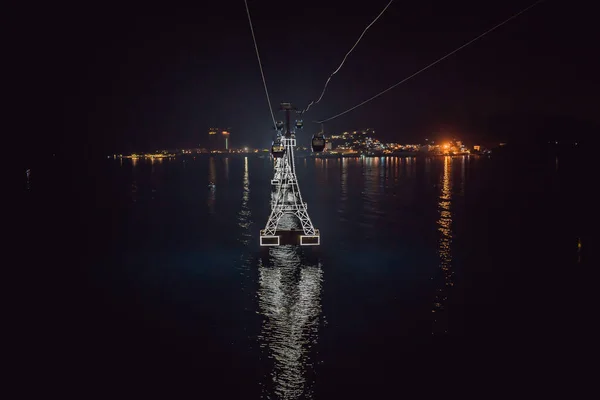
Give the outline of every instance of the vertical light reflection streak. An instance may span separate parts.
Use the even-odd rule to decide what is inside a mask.
[[[385,187],[386,185],[386,179],[389,175],[389,171],[391,158],[389,159],[386,157],[382,157],[382,163],[380,167],[380,178],[379,187],[380,189]]]
[[[250,250],[253,236],[252,229],[253,223],[251,210],[249,205],[250,195],[250,182],[249,175],[248,156],[244,157],[244,168],[242,185],[243,189],[242,196],[242,202],[240,210],[238,213],[238,225],[241,229],[240,235],[238,240],[244,247],[240,253],[240,265],[239,272],[242,277],[247,278],[251,276],[254,282],[254,265],[255,255],[253,250]],[[249,286],[249,279],[241,279],[241,289],[254,298],[254,285]],[[254,299],[248,299],[249,304],[254,303]],[[252,312],[254,315],[254,306]],[[249,311],[247,307],[245,311]]]
[[[155,198],[155,194],[159,185],[158,184],[158,179],[156,171],[156,167],[154,157],[151,157],[151,176],[150,180],[151,186],[151,199],[154,200]]]
[[[466,181],[465,177],[466,167],[466,156],[462,156],[461,159],[461,174],[460,191],[460,195],[463,196],[465,195],[465,189]]]
[[[382,168],[379,157],[367,157],[365,163],[363,166],[364,190],[362,192],[362,196],[365,222],[360,224],[362,228],[368,229],[370,232],[374,231],[376,222],[382,213],[378,208],[378,201],[380,186],[379,180],[377,178],[379,174],[377,169]]]
[[[437,291],[432,310],[434,317],[432,334],[444,334],[448,332],[448,322],[445,307],[448,297],[449,288],[453,285],[452,258],[451,246],[452,242],[452,182],[451,177],[452,161],[452,157],[446,156],[444,159],[444,167],[441,182],[441,188],[438,205],[439,217],[437,223],[440,235],[438,252],[440,260],[440,266],[443,276],[443,285]]]
[[[372,204],[372,198],[370,194],[373,179],[371,174],[372,170],[372,157],[365,157],[363,160],[362,170],[363,182],[363,189],[361,193],[361,196],[363,204],[364,215],[368,221],[372,220],[372,214],[374,210],[374,206]],[[367,227],[368,224],[360,223],[363,227]]]
[[[225,157],[227,158],[224,158],[224,170],[225,180],[228,181],[229,179],[229,157]]]
[[[269,259],[265,265],[259,260],[259,286],[258,293],[259,311],[263,318],[263,325],[258,339],[263,350],[273,362],[272,370],[263,389],[263,397],[269,399],[296,399],[313,397],[314,373],[314,357],[311,351],[317,342],[321,310],[321,297],[323,274],[320,262],[309,263],[301,258],[299,246],[280,246],[269,249]]]
[[[131,192],[131,196],[132,202],[137,202],[138,198],[138,189],[136,176],[140,173],[139,172],[137,168],[135,168],[137,162],[137,158],[132,158],[132,175]]]
[[[207,204],[208,205],[210,214],[216,214],[215,208],[216,192],[216,188],[209,188]],[[214,157],[210,157],[209,162],[209,183],[216,184],[216,170],[215,161]]]
[[[250,227],[252,223],[251,218],[251,211],[248,205],[250,197],[250,185],[248,165],[248,157],[244,157],[244,162],[243,187],[242,202],[241,209],[238,214],[238,224],[242,229],[242,238],[239,240],[246,246],[248,245],[252,236]]]
[[[316,158],[315,161],[315,175],[316,173],[315,181],[318,185],[322,185],[322,186],[326,185],[327,163],[327,159]]]
[[[348,197],[348,187],[347,183],[348,177],[348,160],[346,157],[342,157],[341,162],[340,197],[340,201],[338,211],[338,213],[342,222],[346,222],[348,220],[345,218],[346,210],[346,204]]]
[[[409,168],[407,172],[407,176],[411,178],[414,178],[416,174],[416,157],[412,156],[407,158],[407,168]]]

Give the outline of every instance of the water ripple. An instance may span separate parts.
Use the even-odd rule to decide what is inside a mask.
[[[314,373],[314,357],[311,352],[317,342],[321,309],[321,297],[323,274],[320,262],[311,263],[303,259],[298,246],[282,246],[269,249],[269,258],[264,262],[259,260],[259,287],[258,294],[259,312],[264,318],[259,340],[261,347],[273,364],[269,378],[264,386],[264,396],[269,399],[296,399],[313,397]]]

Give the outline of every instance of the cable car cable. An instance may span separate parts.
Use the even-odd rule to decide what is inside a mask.
[[[345,114],[371,101],[396,87],[435,65],[445,59],[479,39],[527,11],[545,0],[539,0],[505,20],[466,43],[449,53],[423,68],[397,83],[379,93],[364,101],[344,111],[326,119],[313,121],[316,123],[321,123],[329,121]]]
[[[325,92],[329,82],[333,76],[341,69],[345,62],[347,58],[354,49],[358,44],[367,31],[383,14],[393,1],[394,0],[390,0],[388,4],[384,8],[370,24],[364,29],[362,33],[358,39],[352,47],[346,54],[341,63],[336,70],[332,72],[326,81],[324,87],[320,96],[317,101],[313,101],[300,113],[302,114],[309,110],[310,107],[314,104],[318,104],[322,98]]]
[[[253,39],[255,49],[262,78],[265,91],[269,108],[272,118],[274,127],[276,124],[273,111],[271,104],[269,95],[265,78],[260,58],[257,44],[250,15],[249,9],[248,5],[247,0],[244,0],[250,27]]]

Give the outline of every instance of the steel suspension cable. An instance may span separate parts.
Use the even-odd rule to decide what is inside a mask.
[[[273,126],[277,125],[276,124],[273,111],[271,104],[269,95],[265,78],[259,53],[254,31],[250,14],[248,5],[247,0],[244,0],[245,5],[247,13],[249,23],[253,39],[255,49],[256,53],[261,74],[262,79],[269,108],[273,122]]]
[[[349,112],[373,100],[405,82],[435,65],[481,38],[532,8],[546,0],[539,0],[500,23],[471,40],[449,53],[397,83],[366,100],[350,108],[331,117],[325,119],[312,121],[316,123],[323,123],[332,120]]]
[[[370,24],[364,29],[362,33],[358,39],[352,47],[346,54],[341,63],[336,70],[332,72],[326,81],[323,89],[319,98],[315,101],[311,101],[309,105],[301,112],[302,114],[309,110],[310,107],[314,104],[318,104],[321,100],[332,77],[341,69],[345,62],[347,58],[361,40],[367,31],[383,14],[393,1],[394,0],[390,0],[388,4],[384,8]]]

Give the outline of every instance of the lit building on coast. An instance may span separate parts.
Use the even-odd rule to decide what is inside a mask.
[[[395,142],[385,142],[380,140],[375,137],[375,131],[371,128],[362,130],[344,132],[340,134],[333,134],[327,138],[332,145],[332,149],[327,152],[334,154],[356,154],[377,156],[378,155],[425,154],[430,155],[464,155],[471,154],[471,150],[468,149],[464,142],[458,139],[454,139],[437,143],[432,140],[426,139],[424,144],[420,143],[412,144],[403,144]],[[475,150],[480,149],[483,151],[482,147],[476,145]]]
[[[210,128],[208,134],[208,138],[207,149],[212,152],[229,152],[230,148],[230,129]]]

